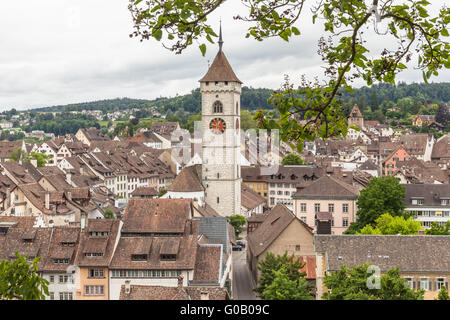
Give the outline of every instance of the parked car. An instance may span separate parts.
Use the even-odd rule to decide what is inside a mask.
[[[237,244],[235,245],[233,245],[232,248],[233,251],[242,251],[243,247],[241,245]]]
[[[237,241],[237,245],[239,245],[243,248],[245,248],[246,245],[245,244],[243,241]]]

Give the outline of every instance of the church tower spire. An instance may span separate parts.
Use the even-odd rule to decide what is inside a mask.
[[[223,43],[222,35],[222,31],[221,22],[220,20],[220,25],[219,38],[219,42],[218,40],[219,46],[219,52],[222,52],[222,48],[224,41]]]

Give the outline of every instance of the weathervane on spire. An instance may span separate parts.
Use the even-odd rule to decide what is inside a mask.
[[[222,50],[223,41],[222,38],[221,20],[220,18],[220,25],[219,38],[219,42],[218,40],[219,46],[219,52],[223,51]]]

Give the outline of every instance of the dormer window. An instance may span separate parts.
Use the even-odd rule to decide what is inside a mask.
[[[108,236],[108,232],[89,232],[89,235],[92,237],[104,237]]]
[[[134,261],[147,261],[147,259],[148,255],[146,254],[132,254],[131,256],[131,260]]]
[[[69,264],[69,259],[52,259],[54,260],[54,264]]]
[[[65,247],[71,247],[75,246],[75,243],[73,242],[61,242],[61,245]]]
[[[83,255],[86,257],[103,257],[103,253],[90,253],[88,252]]]
[[[174,254],[161,254],[160,256],[160,260],[163,261],[175,261],[176,259],[176,255]]]

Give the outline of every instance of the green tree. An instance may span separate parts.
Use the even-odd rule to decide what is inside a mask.
[[[322,298],[328,300],[423,300],[424,290],[414,291],[406,285],[406,279],[400,277],[399,269],[391,269],[379,277],[379,288],[376,287],[376,280],[373,282],[375,276],[368,268],[370,267],[369,263],[356,266],[343,266],[337,271],[325,276],[325,284],[329,291],[323,294]],[[373,285],[372,289],[369,284]]]
[[[250,111],[246,110],[241,110],[240,118],[241,122],[240,126],[241,130],[246,131],[249,129],[256,129],[257,127],[257,123]]]
[[[262,294],[261,293],[261,298],[265,300],[312,300],[313,298],[306,279],[302,278],[291,280],[288,273],[287,266],[285,265],[278,270],[273,270],[274,278],[272,283],[266,287]]]
[[[369,224],[375,227],[375,222],[382,214],[387,213],[393,216],[401,216],[405,215],[404,211],[405,205],[403,198],[404,198],[406,191],[405,187],[400,184],[397,178],[389,176],[390,177],[380,177],[372,178],[365,189],[361,190],[357,200],[357,205],[358,209],[357,214],[357,220],[351,224],[349,228],[346,232],[348,234],[353,234],[360,230]]]
[[[412,217],[406,219],[402,216],[396,216],[394,217],[388,214],[384,214],[375,220],[376,228],[369,224],[362,228],[360,232],[357,232],[357,234],[369,234],[398,235],[396,234],[405,235],[417,235],[419,230],[421,229],[421,223],[418,221],[414,221]]]
[[[284,267],[286,268],[286,272],[289,280],[296,281],[301,278],[306,276],[306,272],[299,272],[305,265],[305,263],[301,262],[299,258],[295,258],[294,255],[289,256],[286,251],[283,255],[275,255],[269,251],[264,259],[258,261],[257,269],[261,272],[261,276],[258,282],[258,286],[253,290],[261,297],[266,289],[268,287],[273,283],[276,275],[274,272],[279,270]]]
[[[439,292],[438,296],[438,300],[450,300],[450,295],[449,297],[448,291],[446,287],[447,286],[442,286]]]
[[[10,161],[19,162],[20,160],[25,161],[28,155],[21,147],[17,147],[13,149],[10,154]]]
[[[34,152],[30,152],[32,153],[28,156],[27,157],[25,161],[30,162],[31,159],[37,160],[37,167],[44,167],[49,159],[52,159],[52,156],[42,153]]]
[[[436,122],[438,122],[445,126],[447,126],[450,122],[450,109],[448,105],[446,104],[440,104],[436,112],[435,118]]]
[[[282,159],[282,165],[306,165],[306,164],[300,156],[296,154],[292,153],[291,153],[287,155]]]
[[[445,226],[436,222],[433,222],[431,225],[430,229],[427,229],[425,232],[426,235],[450,235],[450,220],[446,222]]]
[[[450,44],[443,39],[448,36],[447,26],[449,22],[450,9],[443,7],[435,17],[430,16],[427,9],[431,2],[424,0],[387,1],[383,3],[352,0],[327,0],[316,2],[309,8],[306,0],[285,1],[281,0],[241,0],[248,10],[245,14],[233,18],[250,23],[246,36],[260,41],[272,37],[278,37],[288,42],[292,37],[299,36],[304,10],[313,11],[313,23],[317,22],[324,26],[324,34],[319,37],[319,53],[326,65],[325,72],[327,83],[312,82],[303,77],[301,83],[295,86],[286,78],[285,84],[269,98],[268,104],[275,106],[280,114],[279,120],[271,119],[271,112],[261,110],[256,115],[258,126],[267,129],[279,129],[281,139],[286,142],[296,141],[298,151],[302,150],[304,140],[314,141],[317,137],[324,138],[346,136],[348,131],[347,117],[341,106],[339,98],[341,90],[352,91],[351,84],[356,78],[362,78],[369,86],[375,81],[394,84],[397,73],[407,68],[405,64],[411,60],[412,51],[418,55],[417,65],[422,71],[425,82],[433,75],[437,76],[441,68],[450,68],[449,54]],[[206,42],[213,43],[218,33],[208,23],[208,16],[217,10],[226,0],[176,0],[154,1],[130,0],[129,7],[134,25],[130,37],[138,37],[142,40],[155,39],[162,42],[164,47],[178,54],[183,52],[190,45],[197,43],[202,54],[206,53]],[[387,24],[386,33],[393,41],[385,41],[386,45],[393,46],[377,52],[369,51],[364,36],[369,28],[374,28],[374,21]],[[291,115],[298,115],[307,120],[304,124]]]
[[[49,295],[48,288],[48,281],[39,276],[37,265],[40,261],[40,257],[35,258],[31,263],[28,263],[27,258],[22,256],[16,251],[15,253],[16,259],[13,261],[4,260],[0,262],[0,299],[38,300],[42,300],[45,299],[45,295]]]
[[[109,208],[107,208],[104,212],[104,218],[107,219],[115,219],[115,215],[113,211]]]
[[[239,214],[234,214],[226,218],[233,227],[235,231],[236,236],[240,236],[239,235],[242,231],[243,226],[245,226],[246,222],[246,221],[245,217]]]

